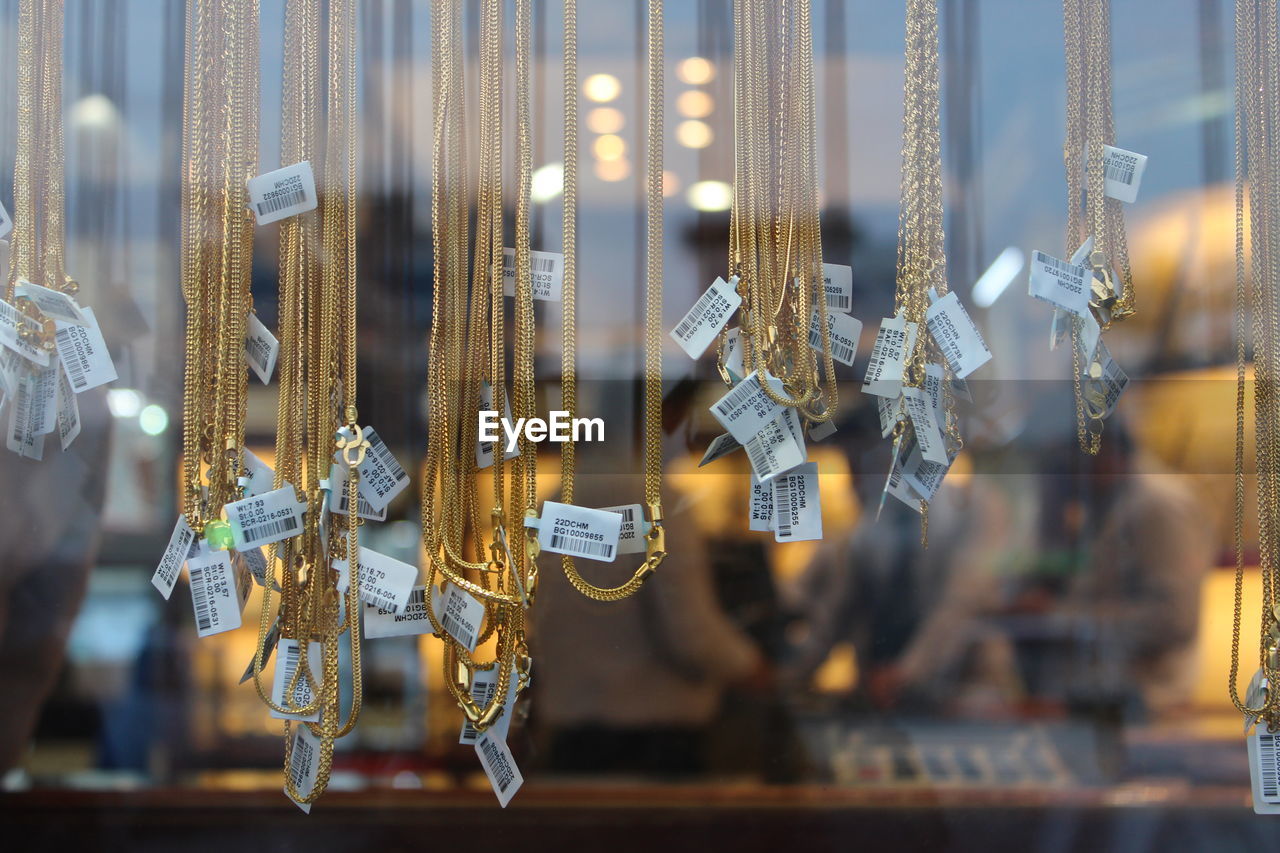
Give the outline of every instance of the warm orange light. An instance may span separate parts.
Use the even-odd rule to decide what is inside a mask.
[[[697,120],[687,120],[680,123],[676,129],[676,138],[679,143],[687,148],[698,149],[705,148],[711,144],[713,136],[710,126],[704,122]]]
[[[596,176],[605,182],[616,182],[624,180],[630,175],[631,167],[628,161],[623,159],[605,160],[596,162],[594,169]]]
[[[606,134],[597,138],[593,144],[593,152],[600,161],[615,161],[620,159],[626,154],[626,144],[622,138],[614,134]]]
[[[584,93],[589,100],[601,103],[605,103],[616,99],[621,92],[621,84],[617,77],[611,74],[599,73],[587,77],[583,85]]]
[[[677,75],[682,82],[691,85],[702,85],[714,79],[715,71],[714,67],[707,59],[700,57],[690,57],[680,62],[677,66]]]
[[[614,134],[622,130],[625,124],[624,114],[618,109],[611,107],[597,107],[589,111],[586,118],[586,126],[591,132],[599,134]]]
[[[688,90],[679,95],[676,102],[677,111],[686,118],[699,119],[709,116],[714,110],[714,99],[708,94],[699,90]]]

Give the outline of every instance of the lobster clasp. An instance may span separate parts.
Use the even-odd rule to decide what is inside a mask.
[[[645,534],[646,548],[646,559],[637,575],[642,582],[653,574],[666,558],[665,540],[665,528],[663,522],[663,512],[660,502],[648,502],[646,506],[646,513],[649,524],[649,531]]]

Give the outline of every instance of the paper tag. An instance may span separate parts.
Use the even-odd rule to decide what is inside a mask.
[[[833,419],[816,423],[811,423],[808,428],[808,435],[810,440],[816,442],[824,440],[837,432],[837,428]]]
[[[477,440],[476,455],[477,467],[482,469],[492,466],[494,461],[494,447],[503,442],[500,438],[493,441]],[[480,411],[494,411],[492,386],[486,381],[482,381],[480,388]],[[503,417],[507,423],[515,423],[512,417],[509,394],[504,391],[504,410]],[[504,452],[504,461],[520,456],[518,445]]]
[[[538,532],[538,540],[542,550],[611,563],[616,557],[622,517],[613,512],[544,500]]]
[[[613,512],[622,516],[617,550],[617,554],[637,554],[646,552],[645,529],[645,522],[643,518],[643,508],[638,504],[633,504],[602,508],[603,511]]]
[[[822,539],[822,524],[817,462],[808,462],[793,471],[773,479],[774,499],[774,532],[776,542],[786,542]]]
[[[398,614],[408,606],[410,597],[418,578],[418,571],[416,567],[361,546],[359,552],[359,596],[361,600],[378,608]],[[345,585],[349,585],[349,567],[346,560],[334,560],[333,564],[338,570],[341,576],[345,575]]]
[[[848,366],[853,365],[862,329],[862,321],[843,313],[827,313],[828,338],[833,359]],[[822,352],[821,330],[819,312],[813,311],[809,337],[810,347],[818,351]]]
[[[33,382],[30,388],[31,398],[29,427],[34,434],[43,435],[53,432],[57,424],[57,395],[60,373],[56,357],[49,367],[35,370],[30,373]]]
[[[318,198],[313,171],[310,162],[304,161],[249,179],[246,184],[249,198],[249,205],[259,225],[268,224],[317,208]]]
[[[1088,284],[1092,278],[1092,272],[1086,267],[1067,263],[1040,251],[1034,251],[1030,267],[1029,294],[1072,314],[1079,316],[1089,313],[1089,294]]]
[[[166,548],[151,579],[152,584],[167,601],[170,597],[181,569],[195,540],[195,533],[183,515],[179,515]]]
[[[496,694],[499,678],[498,667],[487,670],[473,669],[470,690],[471,699],[481,708],[487,707]],[[510,727],[514,706],[518,696],[515,677],[510,682],[501,713],[486,731],[505,743]],[[458,744],[472,745],[479,739],[480,735],[469,718],[464,717]]]
[[[26,359],[40,366],[48,366],[50,358],[49,353],[40,347],[20,337],[18,330],[20,326],[22,315],[15,306],[0,300],[0,344],[6,347]]]
[[[57,429],[62,450],[67,450],[81,432],[81,421],[76,396],[64,372],[58,375],[57,402]]]
[[[314,685],[318,685],[320,680],[317,674],[317,664],[322,663],[322,644],[314,641],[308,643],[308,671],[299,676],[290,701],[286,702],[285,691],[297,672],[300,661],[300,644],[296,639],[282,638],[278,641],[278,652],[272,685],[271,698],[275,704],[284,707],[302,708],[314,702]],[[311,714],[285,713],[269,708],[269,716],[279,719],[289,719],[315,722],[319,721],[320,711],[318,707]]]
[[[6,435],[6,444],[8,449],[26,458],[41,461],[43,456],[44,434],[37,433],[34,429],[33,419],[37,387],[39,383],[37,377],[29,371],[22,371],[14,381],[13,399],[9,408],[10,417]],[[52,369],[56,371],[56,364]]]
[[[274,470],[248,449],[244,449],[243,458],[243,476],[248,480],[244,487],[246,497],[258,496],[272,490],[274,486]]]
[[[744,445],[756,436],[766,425],[780,414],[783,405],[774,401],[765,392],[761,384],[759,371],[753,371],[750,375],[731,389],[709,409],[716,419],[736,440]],[[777,395],[782,395],[784,391],[781,381],[766,374],[766,379]]]
[[[1107,196],[1125,203],[1132,203],[1136,201],[1148,158],[1147,156],[1108,145],[1104,145],[1105,192]]]
[[[883,508],[885,495],[891,496],[918,512],[922,511],[921,501],[906,482],[903,473],[903,457],[897,442],[895,443],[893,459],[881,498],[880,507]]]
[[[703,293],[672,331],[670,335],[690,357],[696,360],[704,353],[707,347],[716,337],[743,301],[737,291],[738,277],[734,276],[727,282],[720,277]]]
[[[699,464],[702,467],[736,450],[740,449],[743,445],[739,442],[729,433],[725,433],[714,439],[708,447]]]
[[[906,363],[914,347],[917,325],[906,321],[904,315],[900,314],[893,318],[883,318],[874,343],[864,380],[862,392],[875,395],[896,398],[900,392]]]
[[[286,539],[298,534],[302,528],[302,516],[307,504],[297,502],[295,490],[291,485],[279,489],[226,504],[224,510],[233,532],[234,547],[240,551]]]
[[[87,326],[89,322],[83,310],[70,295],[38,285],[25,280],[19,280],[15,290],[15,297],[28,297],[46,317],[55,321]]]
[[[434,629],[431,624],[425,602],[425,586],[415,586],[409,596],[407,605],[397,613],[366,603],[364,607],[364,637],[370,639],[418,635],[432,633]]]
[[[376,512],[385,509],[394,498],[409,485],[411,479],[373,428],[366,428],[365,436],[370,445],[359,468],[359,494],[364,497]]]
[[[331,466],[330,480],[332,487],[329,505],[333,512],[345,515],[349,514],[349,495],[346,487],[348,467],[339,462],[334,462]],[[374,509],[363,495],[357,493],[357,517],[375,521],[385,521],[387,517],[387,507],[383,507],[379,510]]]
[[[744,358],[744,348],[741,327],[735,327],[726,332],[723,350],[723,365],[735,381],[739,380],[745,375]]]
[[[943,407],[943,396],[944,370],[941,364],[929,363],[925,367],[925,374],[923,388],[930,403],[930,408],[933,418],[940,429],[944,422]]]
[[[1081,354],[1086,365],[1093,360],[1101,339],[1101,328],[1090,311],[1083,316],[1079,318],[1079,334],[1078,341]]]
[[[750,484],[749,495],[749,531],[773,531],[774,517],[774,487],[772,481],[761,482],[753,477]]]
[[[1112,357],[1104,341],[1098,340],[1095,360],[1102,364],[1102,375],[1098,381],[1086,377],[1085,381],[1091,388],[1100,386],[1105,416],[1111,415],[1114,411],[1122,394],[1129,383],[1129,378]]]
[[[784,407],[782,413],[767,425],[752,439],[744,445],[755,477],[760,481],[767,481],[802,464],[808,459],[798,414],[795,408]]]
[[[532,292],[533,300],[558,302],[562,300],[564,257],[562,253],[538,251],[530,250],[530,257]],[[515,266],[515,250],[511,248],[503,248],[503,270],[504,294],[509,297],[515,296],[516,271]]]
[[[187,561],[193,605],[197,627],[197,634],[201,638],[240,627],[242,609],[248,594],[248,577],[241,577],[234,571],[229,552],[212,550],[203,545],[200,550]]]
[[[276,364],[279,350],[279,341],[253,311],[249,315],[245,343],[245,355],[250,367],[263,384],[269,384]]]
[[[450,582],[445,585],[443,602],[438,619],[440,623],[451,636],[470,651],[475,651],[485,610],[484,605],[470,594]]]
[[[1255,732],[1247,737],[1247,744],[1254,811],[1258,814],[1273,814],[1280,813],[1280,747],[1277,743],[1277,734],[1271,732],[1265,723],[1259,723]]]
[[[882,396],[878,398],[877,407],[882,437],[889,437],[898,421],[905,416],[905,407],[902,402],[902,396],[900,392],[896,397]]]
[[[927,311],[926,322],[930,333],[957,377],[964,378],[991,359],[991,353],[977,328],[956,294],[953,290],[932,303]]]
[[[234,552],[233,560],[237,560],[259,586],[268,586],[267,572],[268,568],[268,561],[263,548],[253,548],[242,552],[238,551]]]
[[[852,298],[853,294],[852,271],[851,266],[823,263],[823,270],[824,285],[828,310],[846,313],[852,312]]]
[[[0,239],[5,238],[13,229],[12,219],[5,208],[0,202]],[[7,270],[7,263],[5,266]]]
[[[902,392],[907,412],[912,422],[918,445],[925,460],[944,465],[948,462],[945,441],[934,416],[931,403],[926,392],[919,388],[903,387]]]
[[[931,500],[939,487],[949,468],[950,462],[945,464],[930,462],[923,458],[918,441],[913,437],[904,450],[905,460],[902,467],[903,480],[920,499]]]
[[[505,808],[522,785],[524,780],[504,740],[495,736],[489,732],[485,732],[476,742],[475,749],[485,772],[502,807]]]
[[[87,321],[86,325],[57,322],[55,340],[59,355],[72,388],[76,394],[116,380],[117,373],[92,309],[86,307],[83,311]]]
[[[319,740],[306,725],[297,725],[293,730],[288,771],[294,790],[302,797],[308,797],[312,793],[318,773],[321,749]],[[305,813],[310,814],[312,804],[300,802],[291,796],[286,785],[285,793]]]

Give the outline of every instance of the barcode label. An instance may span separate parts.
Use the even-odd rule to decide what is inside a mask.
[[[299,677],[292,693],[285,695],[299,669],[301,645],[296,639],[282,638],[278,642],[278,652],[273,679],[271,698],[276,705],[283,707],[304,708],[314,701],[314,685],[319,683],[315,674],[322,661],[322,643],[310,641],[307,646],[308,668]],[[319,708],[308,714],[280,712],[271,707],[269,716],[279,719],[290,719],[314,722],[319,720]]]
[[[444,598],[438,619],[442,626],[451,636],[470,651],[474,651],[477,644],[481,625],[484,615],[484,606],[471,595],[452,583],[447,583],[444,593]]]
[[[4,239],[13,229],[12,219],[4,207],[0,202],[0,239]]]
[[[168,600],[176,583],[177,578],[195,539],[195,533],[184,516],[180,515],[177,520],[168,543],[151,580],[152,585]]]
[[[741,327],[735,327],[727,331],[724,340],[722,357],[724,366],[734,381],[738,381],[745,375],[744,358],[744,347]]]
[[[738,278],[734,276],[728,281],[718,277],[713,283],[698,299],[672,331],[670,335],[690,357],[696,360],[704,353],[707,347],[716,337],[743,301],[737,290]]]
[[[84,308],[83,312],[87,321],[85,325],[56,322],[55,343],[65,371],[73,389],[77,394],[116,380],[117,373],[92,308]]]
[[[57,429],[61,446],[65,452],[81,432],[81,423],[77,399],[65,374],[58,374],[57,404]]]
[[[774,485],[772,481],[761,482],[753,477],[750,484],[749,505],[749,530],[766,532],[773,529],[774,517]]]
[[[246,498],[260,495],[272,490],[274,486],[274,470],[247,448],[243,452],[243,475],[247,481],[244,485]]]
[[[822,525],[817,466],[816,462],[809,462],[773,480],[774,498],[774,526],[775,542],[818,540],[822,538]]]
[[[486,708],[495,697],[499,675],[498,668],[495,666],[488,670],[473,670],[470,694],[472,699],[480,708]],[[508,735],[513,711],[517,696],[516,679],[513,674],[500,714],[487,730],[493,736],[505,742]],[[459,739],[461,745],[472,745],[479,739],[480,735],[469,718],[464,717]]]
[[[901,390],[906,361],[914,348],[917,324],[908,321],[900,314],[894,317],[883,319],[874,342],[863,384],[863,393],[896,398]]]
[[[1089,313],[1088,301],[1090,296],[1087,283],[1091,281],[1092,273],[1088,268],[1068,263],[1037,250],[1033,253],[1029,281],[1029,294],[1077,316]]]
[[[720,424],[738,441],[744,445],[757,435],[766,425],[780,414],[783,406],[767,395],[761,384],[760,373],[755,371],[727,392],[721,399],[711,406],[711,412]],[[765,379],[777,396],[785,393],[781,381],[766,374]]]
[[[267,572],[268,564],[266,556],[262,548],[253,548],[243,552],[235,551],[235,557],[258,585],[266,587],[268,583]]]
[[[380,609],[396,613],[407,607],[419,573],[416,567],[361,546],[359,550],[359,596],[361,600]],[[333,564],[339,571],[339,591],[344,592],[350,585],[349,566],[347,560],[334,560]]]
[[[258,226],[277,221],[314,209],[318,199],[313,171],[310,162],[304,161],[249,179],[246,184],[250,207],[254,213]]]
[[[957,377],[964,378],[991,359],[991,353],[976,326],[955,292],[950,292],[932,303],[927,312],[926,319],[928,330]]]
[[[397,613],[365,602],[364,609],[364,636],[368,639],[418,635],[432,632],[433,628],[430,621],[425,601],[426,586],[416,586],[410,593],[407,605]]]
[[[42,460],[44,440],[44,435],[36,433],[32,427],[32,401],[37,378],[29,373],[22,373],[16,378],[12,404],[9,409],[10,417],[8,428],[6,432],[6,442],[8,449],[24,457],[38,461]]]
[[[213,551],[202,545],[201,550],[187,560],[193,605],[199,638],[239,628],[241,621],[241,610],[247,594],[247,582],[242,582],[232,567],[229,551]]]
[[[827,313],[828,338],[833,359],[848,366],[853,365],[862,329],[862,322],[844,313]],[[819,352],[823,350],[822,341],[821,320],[819,312],[815,310],[812,314],[809,339],[810,346]]]
[[[559,302],[562,298],[564,257],[562,253],[530,251],[530,267],[533,300]],[[503,256],[504,260],[503,273],[505,296],[514,296],[516,279],[515,249],[511,248],[504,248]]]
[[[395,497],[409,485],[411,479],[373,428],[366,428],[365,438],[371,443],[359,468],[359,494],[364,497],[375,511],[384,510]]]
[[[644,536],[643,513],[642,507],[638,504],[602,508],[603,511],[618,513],[622,518],[617,548],[618,555],[626,554],[643,553],[647,550]]]
[[[927,461],[946,465],[948,461],[946,445],[933,411],[933,406],[927,393],[922,388],[904,387],[902,391],[902,397],[923,457]]]
[[[852,298],[853,294],[852,271],[850,266],[823,263],[824,286],[828,310],[846,313],[852,312]]]
[[[1083,380],[1085,385],[1084,392],[1087,396],[1093,395],[1093,404],[1104,411],[1104,416],[1108,416],[1114,412],[1120,397],[1129,383],[1129,378],[1112,357],[1105,343],[1099,339],[1096,346],[1095,361],[1101,364],[1102,374],[1100,378],[1091,378],[1087,372]]]
[[[475,748],[483,768],[502,807],[506,807],[514,795],[523,784],[523,778],[504,740],[496,737],[488,731],[477,740]]]
[[[297,534],[302,529],[301,518],[307,504],[297,502],[295,491],[291,485],[282,488],[227,504],[224,508],[232,530],[235,549],[242,551],[288,538]]]
[[[276,364],[279,350],[279,341],[253,312],[249,312],[245,343],[245,354],[250,367],[263,384],[269,384]]]
[[[22,314],[10,303],[0,300],[0,344],[29,361],[43,367],[49,365],[50,356],[46,351],[20,336],[19,329],[22,324]]]
[[[922,505],[920,500],[905,481],[903,474],[903,466],[902,441],[898,440],[894,442],[892,462],[880,500],[877,512],[877,521],[883,508],[886,496],[892,496],[917,512],[922,512]]]
[[[1254,734],[1248,736],[1247,742],[1254,810],[1257,814],[1271,814],[1280,813],[1280,751],[1277,744],[1277,735],[1270,730],[1266,723],[1260,722]]]
[[[290,784],[299,797],[304,798],[311,796],[318,775],[320,758],[320,741],[305,724],[294,727],[290,749],[288,770]],[[286,785],[284,791],[304,813],[310,814],[312,804],[300,802],[289,793],[289,785]]]
[[[900,393],[896,398],[884,396],[878,398],[877,406],[882,437],[889,437],[898,421],[905,416],[905,408],[902,404],[902,398]]]
[[[931,462],[923,458],[917,436],[913,435],[904,446],[903,453],[905,460],[902,466],[902,476],[905,483],[915,495],[924,500],[932,500],[949,468],[950,462],[944,463]]]
[[[87,326],[89,322],[83,310],[70,295],[44,287],[23,279],[18,281],[15,291],[15,296],[29,298],[45,316],[55,321]]]
[[[542,550],[609,562],[615,560],[622,519],[620,515],[613,512],[549,501],[544,501],[538,535],[539,543]]]
[[[340,462],[334,462],[331,467],[330,481],[332,486],[330,505],[333,512],[345,515],[349,513],[349,496],[347,488],[347,474],[348,468]],[[379,510],[374,508],[365,497],[357,492],[357,516],[368,520],[379,521],[385,521],[387,517],[387,506],[383,507]]]
[[[1105,195],[1125,203],[1132,203],[1136,201],[1148,157],[1144,155],[1107,145],[1104,147]]]
[[[701,460],[698,467],[704,466],[744,446],[739,442],[728,432],[719,436],[712,441]]]
[[[499,439],[494,441],[485,441],[477,439],[476,460],[478,468],[486,468],[492,466],[494,461],[494,448],[503,442]],[[492,386],[486,381],[481,381],[479,411],[494,411]],[[509,394],[504,390],[504,411],[503,416],[506,423],[514,423],[511,413],[510,400]],[[503,460],[508,460],[520,456],[518,445],[504,452]]]
[[[744,445],[755,477],[759,481],[767,481],[804,463],[807,458],[799,417],[795,409],[787,407],[756,436]]]

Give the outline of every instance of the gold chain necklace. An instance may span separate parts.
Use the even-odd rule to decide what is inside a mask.
[[[648,0],[646,165],[645,180],[646,214],[646,306],[645,329],[644,490],[646,518],[649,526],[645,536],[646,558],[630,579],[615,587],[600,587],[582,577],[572,556],[561,556],[562,568],[571,585],[584,596],[599,601],[618,601],[633,595],[666,558],[661,492],[662,480],[661,435],[662,397],[661,334],[663,254],[663,34],[663,0]],[[563,241],[564,255],[561,404],[570,417],[577,417],[576,366],[576,306],[578,131],[577,0],[564,0],[564,56],[563,63],[564,137]],[[574,442],[569,440],[561,445],[561,500],[573,504],[576,467]]]

